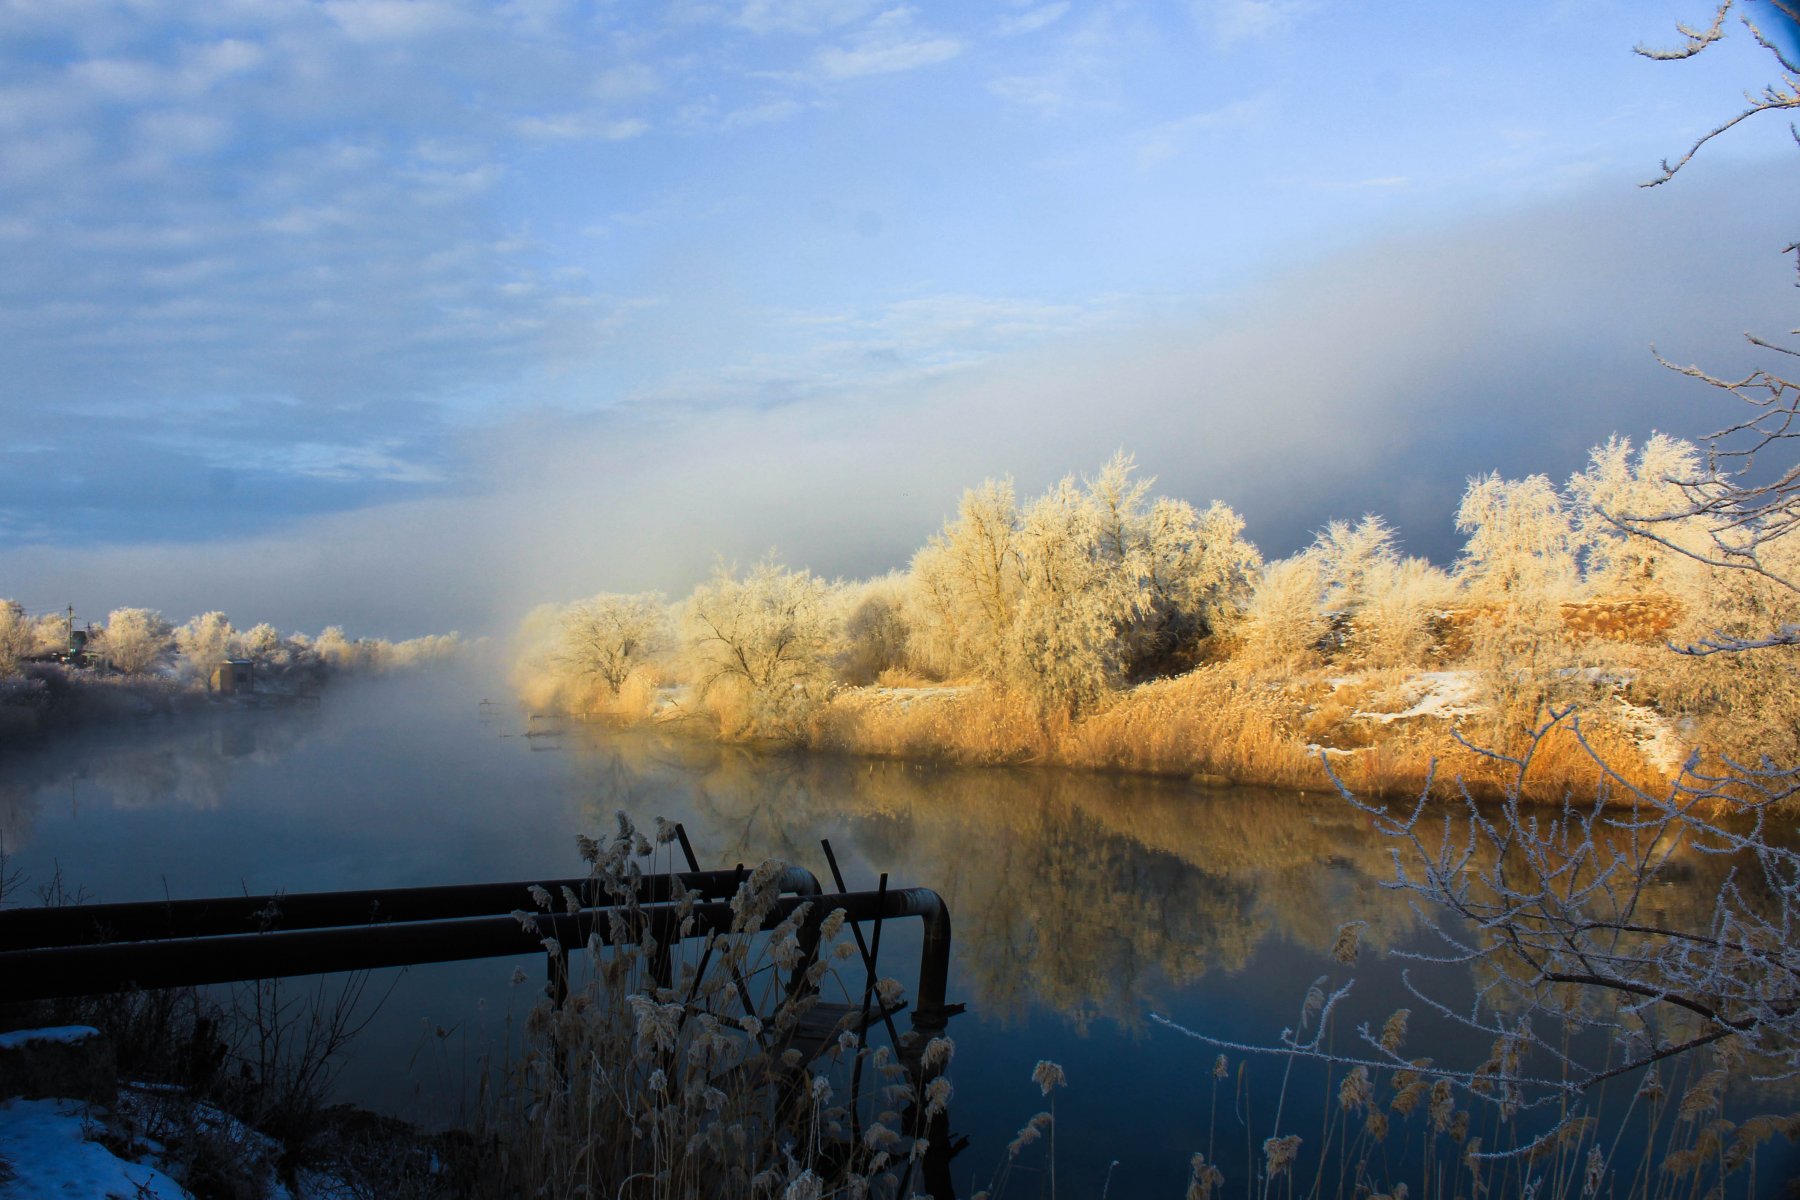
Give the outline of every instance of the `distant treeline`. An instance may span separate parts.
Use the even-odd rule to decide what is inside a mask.
[[[78,658],[101,669],[127,675],[156,675],[203,683],[220,663],[233,659],[250,660],[269,680],[317,678],[334,670],[382,670],[409,666],[449,656],[462,644],[457,633],[394,642],[381,639],[350,639],[341,627],[329,626],[315,638],[300,632],[283,635],[268,622],[238,631],[223,612],[207,612],[174,626],[156,610],[130,607],[112,610],[102,627],[83,626],[85,640]],[[19,603],[0,598],[0,678],[18,674],[34,662],[70,658],[72,630],[62,614],[54,613],[31,618]]]
[[[174,626],[155,610],[128,607],[112,610],[104,624],[73,630],[61,613],[32,617],[16,602],[0,599],[0,741],[68,724],[151,711],[167,711],[206,694],[215,671],[230,659],[252,663],[253,690],[262,693],[307,694],[337,674],[382,672],[437,661],[455,654],[463,644],[457,633],[393,642],[380,639],[351,639],[336,625],[313,637],[298,632],[284,635],[266,622],[240,632],[222,612],[207,612]]]
[[[1413,725],[1401,716],[1450,716],[1471,737],[1504,747],[1556,706],[1645,739],[1643,720],[1719,753],[1800,761],[1800,690],[1786,655],[1683,656],[1668,649],[1723,635],[1744,638],[1800,621],[1794,593],[1753,572],[1722,570],[1704,563],[1716,532],[1694,509],[1706,472],[1695,445],[1659,434],[1639,448],[1618,437],[1592,451],[1588,466],[1559,489],[1548,477],[1472,479],[1453,520],[1467,540],[1449,569],[1404,555],[1394,531],[1380,516],[1328,521],[1301,553],[1266,562],[1231,508],[1153,496],[1130,457],[1119,454],[1090,479],[1065,478],[1048,492],[1025,502],[1008,480],[989,480],[965,492],[954,516],[913,556],[909,568],[869,581],[830,581],[768,558],[745,571],[722,565],[684,600],[625,593],[539,607],[520,629],[517,685],[535,709],[701,719],[721,735],[968,758],[1037,759],[1194,771],[1245,756],[1169,749],[1166,763],[1094,733],[1103,728],[1148,732],[1129,717],[1153,701],[1164,714],[1177,683],[1193,705],[1269,710],[1263,735],[1304,757],[1308,746],[1348,741],[1350,750],[1401,740]],[[1449,672],[1467,687],[1469,702],[1452,711],[1409,714],[1406,681]],[[1628,531],[1633,518],[1658,517],[1652,538]],[[1361,745],[1341,727],[1379,726]],[[1800,539],[1770,548],[1793,557]]]

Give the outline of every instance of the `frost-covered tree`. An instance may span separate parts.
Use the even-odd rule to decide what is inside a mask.
[[[1092,704],[1123,680],[1122,630],[1127,624],[1139,599],[1129,572],[1111,560],[1103,545],[1102,509],[1068,477],[1026,509],[1015,539],[1019,583],[1016,610],[1004,644],[1007,683],[1046,710],[1074,714]]]
[[[141,608],[120,608],[112,611],[106,621],[103,647],[105,655],[115,669],[130,674],[148,673],[161,665],[170,652],[173,629],[158,611]]]
[[[364,664],[365,657],[361,642],[350,639],[341,626],[332,625],[323,629],[310,645],[310,650],[317,660],[326,666],[338,670],[352,670]]]
[[[842,614],[842,641],[837,658],[837,674],[846,683],[859,686],[874,683],[883,672],[908,665],[912,631],[907,617],[909,580],[903,573],[895,572],[871,581],[844,585],[835,590],[834,598]]]
[[[1369,573],[1367,594],[1357,609],[1351,643],[1354,650],[1372,666],[1385,667],[1416,666],[1426,663],[1434,640],[1434,624],[1445,616],[1457,597],[1457,585],[1447,572],[1421,558],[1410,557],[1377,566]]]
[[[69,625],[62,613],[44,613],[31,622],[32,640],[31,653],[43,655],[65,653],[69,647]]]
[[[617,697],[629,676],[667,648],[671,640],[671,622],[663,597],[651,593],[629,594],[602,593],[572,606],[561,615],[555,655],[559,665],[576,676],[597,682],[609,695]]]
[[[242,633],[238,639],[241,652],[261,665],[280,666],[286,665],[288,651],[277,629],[267,622],[263,622]]]
[[[1379,515],[1367,514],[1354,525],[1342,520],[1333,520],[1315,535],[1312,550],[1319,567],[1323,589],[1322,604],[1326,611],[1352,616],[1375,595],[1400,561],[1396,532]]]
[[[1319,604],[1324,578],[1318,556],[1309,550],[1265,565],[1239,629],[1244,660],[1258,666],[1287,666],[1316,657],[1318,647],[1329,626]]]
[[[1585,554],[1584,575],[1592,590],[1600,594],[1684,596],[1705,572],[1695,558],[1707,549],[1708,535],[1700,522],[1693,517],[1660,522],[1657,541],[1633,534],[1619,519],[1639,514],[1670,514],[1685,506],[1684,481],[1696,478],[1702,470],[1701,452],[1691,442],[1658,433],[1651,436],[1634,456],[1631,439],[1616,436],[1591,451],[1587,468],[1571,477],[1568,488],[1577,539]]]
[[[1099,555],[1125,581],[1131,597],[1118,626],[1118,673],[1129,683],[1189,666],[1201,641],[1230,627],[1243,614],[1262,563],[1257,548],[1242,537],[1244,522],[1229,506],[1215,500],[1203,513],[1184,501],[1165,497],[1146,502],[1153,480],[1133,480],[1134,459],[1120,451],[1087,485],[1087,498],[1097,517]]]
[[[0,599],[0,677],[16,674],[20,668],[22,660],[35,650],[36,632],[22,605],[12,600]]]
[[[1650,666],[1648,684],[1666,708],[1692,717],[1696,722],[1695,739],[1705,750],[1753,767],[1765,757],[1784,767],[1800,765],[1800,676],[1790,647],[1776,646],[1734,653],[1688,655],[1663,651]],[[1669,636],[1675,645],[1756,643],[1771,631],[1800,625],[1800,594],[1757,572],[1702,568],[1684,593],[1684,610]],[[1800,577],[1800,537],[1771,542],[1759,550],[1762,561],[1775,571]]]
[[[1513,605],[1535,601],[1559,601],[1571,595],[1578,581],[1575,535],[1567,507],[1549,479],[1540,474],[1509,481],[1493,473],[1471,480],[1457,512],[1456,529],[1469,535],[1456,570],[1476,598]]]
[[[190,618],[173,633],[181,670],[199,679],[206,679],[221,661],[238,655],[241,649],[237,632],[223,612],[213,611]]]
[[[831,657],[838,638],[829,584],[808,572],[784,569],[771,556],[739,578],[734,570],[720,565],[709,582],[698,586],[678,612],[681,654],[691,672],[697,694],[714,709],[726,734],[784,737],[799,736],[810,713],[830,694]]]
[[[1450,575],[1423,559],[1401,557],[1397,532],[1379,515],[1367,514],[1354,524],[1336,519],[1317,533],[1310,550],[1320,572],[1320,604],[1327,617],[1340,623],[1342,653],[1370,665],[1388,667],[1422,663],[1433,639],[1433,626],[1458,591]]]
[[[1216,502],[1202,513],[1180,499],[1150,499],[1151,480],[1135,479],[1132,457],[1121,452],[1084,483],[1067,477],[1021,511],[1009,482],[990,482],[965,494],[957,516],[914,560],[912,571],[912,646],[920,663],[945,674],[970,673],[1006,684],[1050,711],[1079,712],[1112,689],[1190,664],[1200,642],[1237,619],[1248,600],[1261,557],[1242,536],[1243,522],[1228,506]]]
[[[1015,543],[1020,517],[1011,479],[989,480],[964,492],[956,516],[916,554],[911,565],[913,610],[911,619],[913,652],[920,665],[944,675],[970,673],[997,679],[1005,670],[1005,640],[1013,619],[1019,586]]]

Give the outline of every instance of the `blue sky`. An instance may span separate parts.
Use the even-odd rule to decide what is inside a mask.
[[[1012,472],[1027,492],[1128,447],[1177,494],[1238,504],[1269,551],[1286,553],[1329,517],[1387,511],[1418,552],[1451,553],[1449,514],[1466,475],[1490,468],[1567,474],[1606,433],[1703,432],[1713,413],[1650,362],[1647,346],[1731,365],[1741,332],[1791,329],[1794,153],[1785,128],[1745,128],[1665,189],[1635,186],[1769,78],[1769,61],[1739,32],[1693,63],[1654,65],[1631,52],[1709,14],[1696,3],[1363,4],[1336,0],[895,4],[818,0],[476,4],[447,0],[0,0],[0,591],[41,607],[135,602],[315,625],[342,618],[377,632],[502,623],[524,603],[611,587],[686,588],[715,553],[749,557],[772,545],[828,574],[900,566],[970,482]]]

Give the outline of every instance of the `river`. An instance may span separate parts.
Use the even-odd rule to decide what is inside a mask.
[[[1369,923],[1337,1044],[1351,1048],[1355,1021],[1381,1022],[1400,1003],[1415,1010],[1410,1045],[1443,1061],[1479,1062],[1488,1044],[1404,997],[1403,968],[1427,994],[1466,995],[1468,968],[1428,968],[1396,955],[1432,944],[1406,897],[1390,889],[1392,844],[1340,798],[1036,769],[962,769],[895,762],[759,753],[694,739],[527,718],[508,702],[501,684],[478,675],[442,672],[339,686],[315,712],[237,713],[73,735],[0,760],[0,830],[22,901],[53,879],[97,901],[460,883],[579,875],[574,834],[610,830],[616,810],[683,821],[706,867],[784,858],[829,879],[819,839],[830,838],[854,889],[886,871],[894,886],[931,886],[947,900],[956,925],[950,999],[969,1006],[949,1027],[955,1041],[953,1126],[972,1140],[954,1167],[963,1196],[988,1183],[1016,1130],[1045,1104],[1030,1076],[1039,1058],[1060,1062],[1069,1080],[1057,1101],[1056,1190],[1066,1196],[1180,1194],[1194,1150],[1206,1151],[1240,1182],[1271,1128],[1285,1073],[1281,1058],[1252,1061],[1241,1100],[1230,1083],[1214,1085],[1214,1048],[1160,1023],[1153,1014],[1224,1041],[1268,1046],[1296,1019],[1309,984],[1350,976],[1328,953],[1338,926],[1352,918]],[[484,1056],[502,1045],[542,977],[542,960],[523,960],[532,983],[514,986],[510,960],[381,972],[373,990],[394,989],[338,1078],[338,1097],[430,1123],[459,1120]],[[1332,1085],[1310,1068],[1289,1080],[1281,1130],[1316,1138]],[[916,973],[916,930],[901,922],[885,931],[883,971],[910,983]],[[1671,913],[1708,896],[1717,872],[1704,863],[1652,899]],[[1008,1192],[1038,1191],[1039,1146],[1023,1155]]]

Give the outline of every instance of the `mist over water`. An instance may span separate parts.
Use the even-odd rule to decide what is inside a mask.
[[[1344,977],[1326,953],[1340,922],[1368,920],[1353,1009],[1340,1020],[1381,1022],[1397,1003],[1411,1003],[1415,1052],[1478,1062],[1483,1050],[1405,998],[1395,951],[1428,944],[1405,898],[1387,890],[1389,844],[1335,797],[1196,789],[1185,782],[1028,769],[962,769],[824,756],[772,755],[659,733],[533,720],[508,704],[480,705],[506,693],[488,672],[444,670],[336,686],[316,713],[239,714],[74,737],[8,759],[0,787],[0,835],[29,892],[53,878],[97,901],[560,878],[581,873],[573,835],[609,832],[619,811],[684,821],[706,867],[785,858],[830,879],[818,840],[830,838],[853,889],[871,887],[885,870],[893,886],[931,886],[946,898],[955,924],[950,1000],[970,1005],[949,1027],[957,1045],[952,1126],[973,1140],[955,1166],[959,1189],[986,1184],[1016,1130],[1045,1103],[1029,1077],[1040,1057],[1063,1064],[1071,1085],[1058,1095],[1058,1188],[1098,1196],[1115,1157],[1114,1195],[1174,1194],[1185,1185],[1188,1155],[1209,1146],[1231,1178],[1247,1178],[1247,1130],[1230,1113],[1250,1115],[1256,1147],[1268,1133],[1283,1070],[1277,1058],[1252,1062],[1244,1099],[1222,1084],[1210,1133],[1213,1049],[1149,1020],[1154,1012],[1218,1038],[1265,1046],[1297,1018],[1304,991],[1318,976]],[[544,977],[541,956],[377,972],[370,995],[394,988],[339,1079],[339,1097],[431,1122],[466,1118],[485,1054],[501,1053]],[[883,929],[882,971],[911,986],[918,973],[916,923],[895,921]],[[1662,890],[1650,899],[1654,917],[1707,901],[1721,864],[1696,861],[1689,891]],[[1311,1074],[1287,1096],[1284,1122],[1304,1132],[1321,1127],[1322,1080]],[[1451,995],[1467,981],[1412,966],[1416,977]]]

